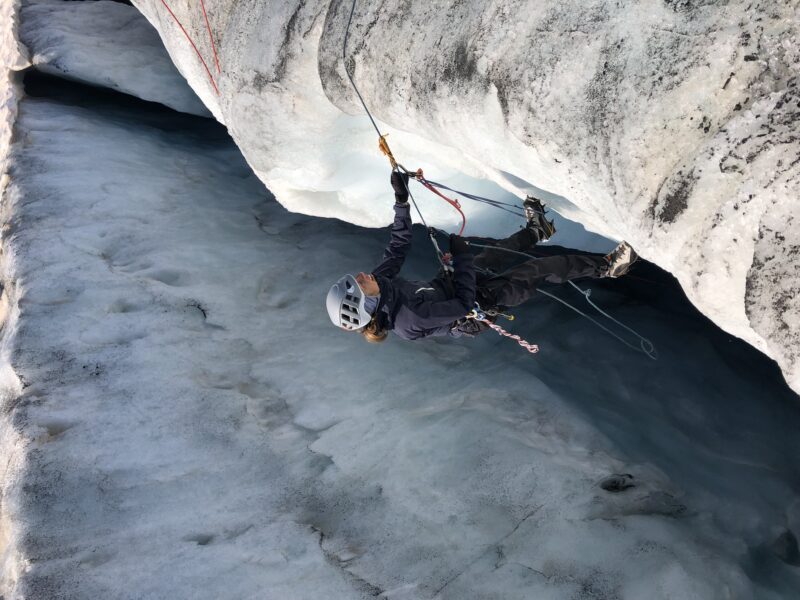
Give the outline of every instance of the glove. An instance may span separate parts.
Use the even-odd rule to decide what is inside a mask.
[[[394,170],[391,175],[391,184],[395,194],[395,202],[402,204],[407,202],[409,197],[408,188],[409,174],[403,173]]]
[[[471,249],[467,240],[455,234],[451,234],[449,239],[450,241],[450,251],[453,256],[456,256],[471,253]]]

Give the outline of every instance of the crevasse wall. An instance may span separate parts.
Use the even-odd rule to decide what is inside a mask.
[[[607,237],[629,240],[643,256],[674,273],[693,302],[721,327],[776,358],[792,388],[800,391],[800,225],[794,213],[800,187],[799,103],[800,45],[796,2],[757,2],[709,0],[525,2],[520,0],[416,3],[397,1],[357,3],[348,44],[349,68],[400,159],[446,177],[455,171],[490,180],[517,194],[536,188],[561,196],[552,206]],[[160,0],[135,0],[135,4],[158,29],[174,62],[216,117],[225,123],[253,169],[288,209],[370,225],[387,223],[386,161],[375,152],[375,135],[346,79],[341,53],[351,2],[216,2],[205,7],[221,67],[216,71],[210,37],[201,10],[193,4],[170,4],[209,67],[215,83]],[[431,205],[425,210],[429,223],[452,228],[456,222],[445,206]],[[473,234],[495,218],[488,213],[474,213],[469,223]]]

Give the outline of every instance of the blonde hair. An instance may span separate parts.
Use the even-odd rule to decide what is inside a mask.
[[[365,340],[371,343],[379,343],[384,342],[387,338],[389,333],[388,329],[381,328],[374,316],[369,323],[360,331]]]

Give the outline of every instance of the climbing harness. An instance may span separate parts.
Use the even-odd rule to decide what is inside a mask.
[[[349,31],[356,5],[357,0],[353,0],[344,36],[342,52],[343,68],[358,98],[379,138],[379,150],[388,158],[393,170],[407,174],[416,178],[418,172],[422,178],[421,171],[413,172],[407,169],[397,162],[386,139],[389,134],[383,134],[378,126],[364,100],[348,68],[346,51]],[[447,263],[435,237],[436,230],[428,226],[422,213],[405,179],[404,185],[414,207],[428,233],[438,261],[445,272],[452,272],[452,267]],[[463,232],[466,223],[466,219],[457,202],[440,195],[458,209],[462,217],[462,223],[461,232]],[[428,184],[428,189],[433,189],[433,185]]]
[[[166,0],[160,0],[175,22],[181,30],[198,57],[207,74],[211,84],[216,94],[220,94],[216,81],[201,53],[193,40],[173,11]],[[218,75],[221,72],[216,49],[211,29],[205,9],[204,0],[200,1],[201,6],[212,47]]]
[[[525,216],[523,207],[518,205],[491,199],[457,190],[440,183],[426,179],[421,169],[410,171],[396,160],[386,139],[388,135],[382,133],[365,102],[348,68],[346,51],[348,38],[357,0],[353,0],[343,40],[342,57],[344,70],[360,102],[379,138],[378,148],[387,157],[393,170],[403,173],[414,179],[435,195],[443,199],[457,210],[461,217],[462,221],[458,236],[462,235],[466,225],[466,217],[458,200],[445,195],[439,190],[445,190],[471,200],[491,206],[518,216]],[[588,303],[601,314],[635,336],[639,339],[639,347],[632,344],[592,317],[555,295],[540,289],[538,291],[565,305],[591,321],[630,348],[640,351],[655,361],[658,357],[653,343],[605,312],[590,299],[591,290],[583,290],[570,281],[571,285],[583,295]],[[484,310],[476,303],[474,309],[465,317],[485,324],[502,336],[515,340],[522,347],[532,354],[538,353],[539,347],[526,341],[518,335],[510,333],[492,321],[490,317],[503,316],[510,320],[514,320],[514,316],[494,311]],[[428,226],[405,179],[404,184],[415,209],[427,231],[439,262],[446,273],[451,274],[453,269],[447,261],[436,240],[437,229]],[[535,257],[528,254],[500,247],[471,243],[470,246],[505,251],[524,256],[529,259]]]

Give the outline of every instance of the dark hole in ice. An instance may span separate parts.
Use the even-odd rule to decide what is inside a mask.
[[[75,106],[90,110],[95,115],[121,121],[128,122],[134,114],[138,125],[149,126],[167,132],[196,132],[204,141],[215,143],[230,140],[226,128],[213,119],[183,113],[156,102],[147,101],[122,92],[85,83],[73,81],[40,72],[35,69],[30,69],[25,72],[23,80],[25,94],[32,98],[46,98],[68,105]]]
[[[601,481],[599,485],[603,489],[609,492],[618,493],[626,490],[635,486],[632,474],[612,474]]]

